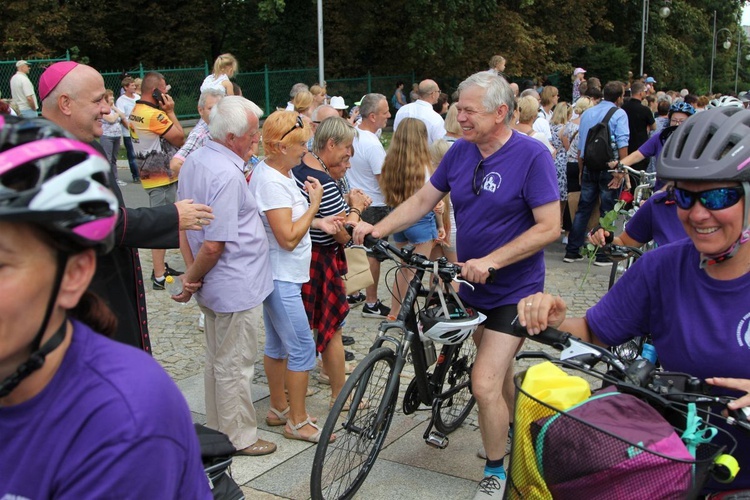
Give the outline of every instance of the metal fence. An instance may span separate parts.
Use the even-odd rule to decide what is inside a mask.
[[[264,110],[267,116],[278,107],[284,107],[289,99],[289,91],[296,82],[314,83],[318,79],[318,68],[282,70],[271,70],[267,66],[261,71],[237,73],[233,79],[240,87],[244,96],[254,102]],[[198,118],[197,103],[200,92],[200,85],[211,70],[207,61],[200,67],[163,68],[155,69],[144,68],[142,64],[137,67],[125,70],[130,76],[142,78],[149,71],[157,71],[163,74],[167,82],[171,87],[170,94],[175,101],[175,113],[179,119]],[[401,80],[409,84],[415,81],[415,73],[409,74],[382,76],[375,76],[368,72],[365,76],[327,80],[327,93],[331,96],[343,96],[347,105],[351,106],[367,93],[375,92],[385,94],[389,100],[395,89],[396,82]],[[16,71],[15,61],[0,61],[0,90],[3,99],[10,98],[10,79]],[[71,60],[67,53],[63,58],[28,60],[31,66],[30,79],[38,90],[39,77],[46,67],[57,61]],[[123,70],[101,72],[105,82],[105,87],[114,91],[118,96]]]

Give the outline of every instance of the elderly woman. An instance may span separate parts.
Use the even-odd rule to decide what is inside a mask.
[[[310,231],[312,243],[312,261],[310,269],[310,280],[302,286],[302,297],[311,327],[316,334],[316,349],[322,355],[323,365],[321,375],[325,374],[331,386],[331,403],[337,397],[345,381],[345,356],[342,341],[342,325],[349,310],[344,283],[341,276],[347,273],[344,245],[352,239],[344,228],[337,233],[332,235],[315,228]],[[309,198],[304,186],[308,178],[316,178],[324,188],[323,200],[315,217],[321,219],[327,216],[337,216],[355,224],[372,200],[360,190],[354,189],[345,197],[336,182],[343,179],[346,171],[349,167],[355,130],[349,122],[339,117],[325,119],[318,127],[315,133],[312,152],[304,157],[303,163],[293,169],[293,174],[304,197]]]
[[[533,127],[533,123],[537,119],[538,101],[532,96],[528,95],[518,99],[516,112],[518,115],[515,130],[534,138],[545,144],[549,151],[554,156],[555,151],[544,133],[535,131]]]
[[[132,498],[212,498],[200,459],[199,446],[187,404],[172,380],[151,356],[107,338],[115,330],[117,320],[101,299],[87,290],[96,270],[97,252],[104,253],[112,248],[118,203],[107,184],[109,165],[92,147],[63,137],[64,131],[39,119],[32,125],[7,117],[0,119],[0,183],[3,187],[0,206],[0,373],[0,491],[8,498],[101,498],[125,492]],[[146,473],[146,480],[132,481]],[[36,137],[56,137],[38,141]],[[12,130],[20,123],[22,130]]]
[[[254,169],[249,186],[257,201],[269,241],[274,290],[264,303],[264,320],[266,335],[264,362],[270,393],[271,407],[267,421],[270,425],[285,425],[284,437],[317,443],[321,432],[306,412],[305,399],[308,383],[308,372],[316,366],[316,349],[304,307],[301,293],[302,285],[309,281],[312,244],[309,229],[314,228],[330,234],[336,234],[344,226],[338,217],[316,218],[325,190],[317,178],[309,177],[303,181],[310,202],[302,195],[291,172],[307,153],[307,142],[312,132],[298,113],[291,111],[276,111],[267,118],[262,129],[263,145],[266,156]],[[289,396],[288,404],[284,390],[286,386]]]
[[[234,91],[232,83],[230,80],[238,70],[238,62],[232,54],[227,53],[218,56],[213,65],[213,72],[205,78],[199,90],[203,93],[206,89],[213,88],[221,90],[227,95],[234,95]]]
[[[540,292],[520,300],[517,306],[518,320],[533,335],[550,326],[567,331],[580,338],[604,346],[621,344],[631,337],[650,334],[665,370],[689,373],[716,386],[715,392],[739,397],[730,406],[734,408],[750,407],[750,347],[747,336],[748,302],[745,298],[750,284],[750,206],[750,111],[736,108],[719,108],[692,115],[683,126],[677,127],[665,145],[657,165],[658,178],[675,181],[671,193],[677,208],[677,214],[689,238],[658,248],[643,255],[599,302],[586,311],[585,317],[568,318],[564,299]],[[750,469],[744,466],[731,484],[709,483],[704,493],[733,489],[750,489]],[[740,464],[750,464],[750,437],[734,426],[727,429],[738,441],[734,456]],[[721,432],[712,442],[717,445],[727,444]]]

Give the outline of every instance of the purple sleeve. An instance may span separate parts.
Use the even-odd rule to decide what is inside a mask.
[[[560,197],[556,171],[552,156],[551,156],[544,145],[542,154],[538,154],[531,162],[528,175],[524,184],[522,192],[523,196],[530,208],[536,208],[554,201],[559,201]]]
[[[655,133],[642,145],[637,150],[646,158],[650,158],[656,156],[658,149],[658,143],[660,139],[660,133]]]
[[[613,288],[602,297],[599,302],[587,311],[585,317],[591,331],[606,345],[618,345],[633,337],[645,335],[649,330],[648,321],[651,301],[650,294],[653,288],[648,285],[655,275],[648,268],[648,254],[634,263],[615,284]]]
[[[654,238],[653,227],[653,209],[654,197],[647,200],[635,213],[631,219],[627,224],[624,231],[632,238],[638,242],[644,244],[650,241]]]

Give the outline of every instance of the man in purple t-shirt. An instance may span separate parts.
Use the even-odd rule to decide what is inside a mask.
[[[480,409],[479,422],[487,458],[485,473],[476,498],[501,498],[505,480],[503,462],[510,412],[513,406],[512,362],[521,340],[506,334],[515,315],[515,302],[533,290],[542,291],[544,282],[543,247],[560,236],[559,194],[554,164],[548,150],[542,143],[510,129],[510,121],[515,104],[512,90],[504,79],[485,71],[471,76],[459,85],[458,121],[463,130],[463,138],[451,147],[428,184],[375,226],[359,223],[353,233],[360,244],[367,233],[380,237],[406,228],[426,214],[450,191],[454,208],[457,228],[458,258],[463,264],[462,276],[476,285],[474,290],[462,285],[459,293],[464,302],[485,314],[487,319],[474,335],[479,351],[472,372],[472,388]],[[493,283],[487,283],[490,267],[498,270]]]

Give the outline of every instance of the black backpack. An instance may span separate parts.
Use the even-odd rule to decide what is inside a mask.
[[[609,169],[608,162],[612,161],[616,159],[611,142],[611,138],[609,126],[609,122],[613,114],[617,111],[618,107],[613,107],[607,113],[602,121],[596,124],[589,130],[586,138],[583,161],[585,167],[592,171],[604,171]]]

